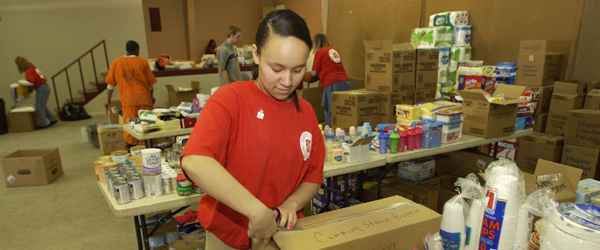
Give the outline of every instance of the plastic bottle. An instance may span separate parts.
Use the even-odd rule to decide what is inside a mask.
[[[171,176],[167,173],[162,173],[161,176],[163,189],[163,193],[166,194],[170,194],[172,193],[174,189],[171,182],[170,177]]]
[[[175,189],[176,189],[178,185],[177,178],[178,174],[174,171],[169,173],[169,177],[171,184],[172,188]]]
[[[400,131],[399,136],[400,136],[398,144],[398,152],[404,152],[406,143],[407,136],[405,132]]]
[[[334,144],[334,140],[335,136],[332,134],[326,134],[326,138],[325,142],[326,148],[326,155],[325,159],[326,161],[330,161],[331,157],[331,151],[333,148]]]
[[[349,129],[349,136],[347,138],[348,144],[351,145],[355,142],[356,138],[355,140],[356,134],[356,128],[353,126],[352,125]]]
[[[399,135],[393,132],[392,132],[390,136],[389,135],[390,145],[390,152],[391,154],[395,154],[397,153],[399,148],[398,145],[398,144],[400,137]]]
[[[357,129],[357,136],[358,138],[362,138],[362,132],[363,128],[362,126],[358,126]]]
[[[382,154],[386,154],[387,152],[387,148],[389,137],[389,135],[383,132],[382,132],[378,135],[379,141],[379,153]]]
[[[422,129],[421,131],[420,127],[416,127],[415,132],[416,136],[415,139],[415,143],[414,148],[416,149],[420,149],[421,147],[422,136],[423,134]]]
[[[406,133],[408,138],[407,143],[407,150],[410,151],[414,149],[415,142],[415,138],[416,136],[415,132],[411,129]]]
[[[339,134],[337,135],[340,147],[339,148],[343,149],[348,147],[348,143],[345,134],[344,130],[340,130]]]
[[[369,122],[364,122],[363,127],[362,136],[363,138],[367,137],[372,136],[372,128]]]

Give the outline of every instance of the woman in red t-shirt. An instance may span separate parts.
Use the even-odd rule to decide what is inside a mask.
[[[252,242],[267,244],[277,229],[276,215],[280,215],[279,226],[284,230],[294,229],[298,218],[303,216],[302,209],[318,191],[323,179],[323,168],[325,153],[324,143],[318,127],[318,120],[310,104],[296,95],[295,90],[301,82],[306,69],[306,63],[312,44],[309,30],[304,20],[291,10],[275,10],[267,15],[259,26],[253,51],[255,67],[252,80],[231,83],[221,87],[209,98],[181,155],[181,164],[186,176],[207,193],[201,199],[198,211],[198,220],[207,231],[206,249],[246,249],[252,247]]]
[[[305,74],[304,81],[311,83],[312,82],[319,80],[324,90],[321,106],[323,106],[325,115],[325,124],[331,125],[331,93],[333,92],[350,90],[351,86],[349,80],[342,63],[339,53],[331,47],[325,34],[321,33],[317,33],[313,40],[314,44],[313,48],[316,52],[315,53],[312,71]]]
[[[18,57],[15,60],[20,74],[21,73],[26,72],[26,79],[17,81],[19,84],[32,87],[36,92],[36,102],[35,106],[38,113],[39,120],[40,126],[36,129],[43,129],[53,125],[58,121],[47,107],[46,103],[50,92],[50,88],[46,83],[46,79],[42,72],[33,65],[33,64],[22,57]],[[46,119],[50,120],[50,124],[48,126]]]

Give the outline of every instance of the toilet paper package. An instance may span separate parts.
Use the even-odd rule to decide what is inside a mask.
[[[468,11],[455,11],[453,12],[447,12],[435,14],[430,16],[429,21],[429,26],[452,26],[456,27],[468,25]]]
[[[416,28],[412,30],[411,37],[411,43],[420,43],[419,48],[434,48],[449,47],[452,45],[452,41],[454,34],[454,30],[452,26],[440,26],[436,27],[430,27]]]
[[[454,29],[454,33],[453,46],[470,46],[471,38],[471,26],[465,26],[461,27],[455,27]]]

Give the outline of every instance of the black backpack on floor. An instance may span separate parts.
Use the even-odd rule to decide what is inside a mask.
[[[92,118],[87,113],[83,107],[77,104],[73,103],[66,103],[63,107],[61,111],[61,117],[66,121],[73,121],[87,119]]]

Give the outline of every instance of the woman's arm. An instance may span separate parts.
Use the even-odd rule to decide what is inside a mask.
[[[293,194],[285,200],[283,204],[279,208],[282,214],[281,218],[280,225],[288,230],[290,230],[294,228],[297,222],[297,212],[304,208],[308,203],[316,194],[322,184],[316,183],[303,182]]]
[[[276,217],[271,210],[255,197],[245,188],[217,161],[211,157],[198,155],[187,155],[182,158],[182,167],[189,178],[204,191],[212,197],[245,216],[249,218],[249,225],[248,236],[252,238],[255,243],[261,242],[266,245],[268,244],[272,235],[276,232],[277,228],[274,218]]]

